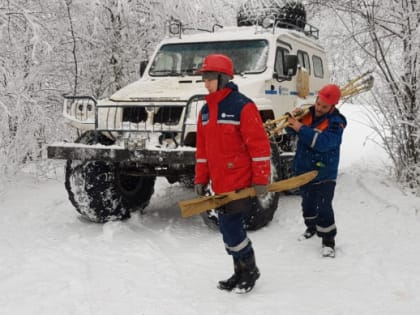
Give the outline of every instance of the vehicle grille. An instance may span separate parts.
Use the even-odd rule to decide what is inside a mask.
[[[149,110],[154,110],[155,114],[154,115],[153,123],[156,124],[175,125],[179,124],[183,108],[184,107],[164,106],[152,108],[151,109],[147,108]],[[146,107],[125,107],[123,111],[123,121],[135,123],[147,122],[148,115]]]
[[[123,110],[123,121],[126,121],[134,123],[145,122],[147,119],[147,113],[144,107],[125,107]]]

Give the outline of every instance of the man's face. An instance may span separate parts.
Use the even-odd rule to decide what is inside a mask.
[[[334,105],[330,105],[322,101],[321,99],[317,98],[315,105],[315,115],[316,117],[320,117],[330,112]]]
[[[208,91],[210,93],[216,92],[218,89],[218,80],[216,79],[204,79],[204,83],[205,87]]]

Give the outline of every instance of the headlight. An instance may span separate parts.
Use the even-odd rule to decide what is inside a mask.
[[[95,111],[96,99],[89,97],[65,97],[63,112],[64,117],[68,118],[68,119],[82,123],[90,123],[90,124],[94,123],[95,117]]]

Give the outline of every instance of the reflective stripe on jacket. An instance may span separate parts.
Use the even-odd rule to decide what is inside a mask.
[[[309,113],[300,121],[304,124],[299,131],[298,136],[298,140],[296,154],[294,161],[294,170],[297,175],[312,170],[318,170],[319,174],[313,181],[332,180],[337,178],[339,160],[340,156],[340,147],[342,139],[342,133],[347,123],[345,117],[336,108],[322,117],[315,118],[314,111],[314,107],[311,107]]]
[[[197,130],[195,183],[208,184],[211,179],[213,191],[217,194],[240,189],[256,184],[265,185],[269,183],[270,169],[270,144],[257,108],[255,104],[243,94],[239,93],[236,85],[230,82],[227,87],[206,96],[207,103],[202,108],[198,119]]]

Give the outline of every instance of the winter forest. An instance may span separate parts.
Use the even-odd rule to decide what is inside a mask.
[[[411,315],[418,314],[420,299],[418,292],[419,272],[420,122],[420,2],[416,0],[147,0],[0,0],[0,313],[5,315],[60,314],[114,315],[118,314],[210,314],[323,314],[398,314]],[[144,62],[150,59],[158,43],[168,35],[168,21],[175,18],[190,28],[211,29],[214,25],[235,26],[240,7],[258,8],[299,2],[305,6],[307,22],[319,28],[319,44],[326,48],[331,81],[341,87],[350,80],[369,71],[374,77],[373,89],[338,104],[348,123],[343,138],[334,206],[338,227],[335,259],[319,256],[320,240],[316,237],[302,241],[298,239],[304,229],[301,207],[301,196],[293,193],[281,194],[272,222],[256,231],[249,231],[262,275],[252,293],[246,295],[217,290],[216,282],[231,273],[232,263],[224,248],[220,234],[198,215],[185,218],[181,216],[178,201],[197,197],[189,186],[161,176],[154,178],[146,208],[120,220],[96,223],[87,220],[76,213],[69,193],[64,160],[47,159],[46,146],[56,142],[73,142],[81,135],[66,123],[63,114],[64,95],[79,95],[106,98],[129,83],[139,79]]]
[[[42,159],[43,146],[56,140],[73,140],[76,136],[73,131],[65,128],[61,118],[63,94],[91,95],[97,98],[106,97],[121,87],[139,78],[140,63],[151,55],[156,44],[165,34],[165,20],[176,18],[193,27],[207,27],[214,24],[231,25],[236,24],[236,13],[241,1],[209,0],[204,1],[114,0],[89,1],[81,0],[44,1],[26,0],[0,0],[0,9],[0,159],[1,185],[12,178],[23,164],[36,162],[38,172],[43,172],[52,165]],[[369,105],[369,118],[371,126],[380,137],[380,145],[385,148],[393,164],[392,174],[402,185],[416,194],[420,194],[420,117],[419,113],[420,93],[418,78],[420,74],[420,4],[417,0],[405,1],[378,1],[374,0],[342,1],[304,1],[309,21],[320,29],[320,40],[328,49],[329,65],[334,83],[342,84],[351,78],[368,70],[373,70],[376,84],[370,94],[364,94],[361,102]],[[264,4],[264,0],[249,0],[251,4]]]

